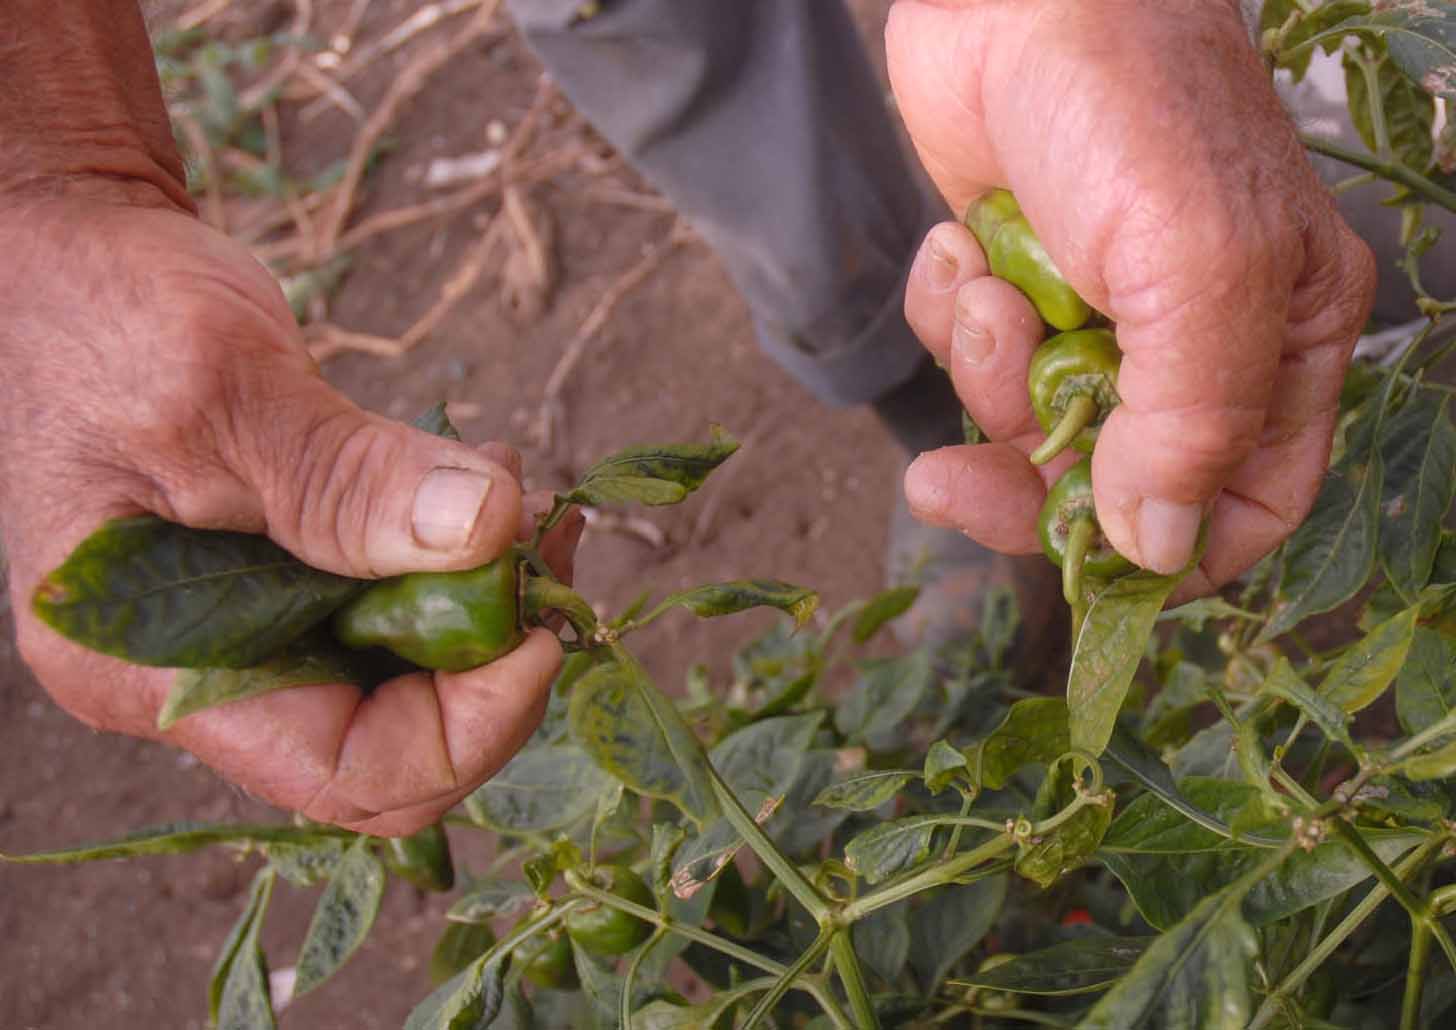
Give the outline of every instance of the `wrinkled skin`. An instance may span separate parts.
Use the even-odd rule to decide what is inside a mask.
[[[351,684],[304,686],[191,715],[159,735],[154,719],[173,678],[169,671],[134,667],[66,642],[34,617],[28,602],[37,580],[107,518],[147,511],[196,527],[265,533],[309,564],[347,575],[374,577],[414,570],[472,568],[504,551],[530,524],[523,513],[546,499],[521,497],[519,455],[502,444],[473,449],[361,411],[321,379],[274,278],[244,250],[152,191],[97,186],[46,195],[0,197],[0,244],[7,262],[0,284],[0,352],[7,372],[0,380],[0,516],[20,647],[42,684],[70,712],[93,727],[166,740],[188,750],[254,795],[317,820],[390,836],[427,826],[508,760],[539,722],[561,650],[551,633],[536,629],[515,652],[483,668],[456,674],[414,674],[391,680],[365,699]],[[568,518],[545,544],[547,560],[568,576],[581,520]],[[447,487],[416,507],[416,490],[428,480]],[[489,480],[483,503],[467,488]]]
[[[1278,545],[1309,512],[1326,466],[1343,372],[1372,302],[1375,274],[1369,249],[1349,231],[1306,160],[1232,2],[1222,0],[898,0],[885,35],[894,94],[920,157],[954,212],[991,187],[1010,188],[1067,280],[1087,301],[1116,320],[1123,357],[1118,387],[1123,402],[1102,428],[1092,459],[1098,518],[1116,548],[1143,567],[1170,573],[1189,563],[1201,520],[1208,517],[1208,551],[1174,600],[1207,592],[1242,572]],[[932,228],[911,272],[905,314],[925,345],[950,371],[961,399],[993,442],[921,455],[906,474],[907,500],[920,519],[960,529],[988,546],[1015,553],[1036,551],[1035,515],[1065,459],[1036,470],[1024,458],[1042,439],[1028,400],[1025,372],[1043,329],[1029,303],[1014,288],[988,276],[985,256],[967,229],[951,221]]]

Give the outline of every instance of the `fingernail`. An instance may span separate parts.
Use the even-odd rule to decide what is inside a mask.
[[[959,268],[959,264],[952,252],[933,233],[928,236],[918,259],[924,278],[934,290],[943,291],[949,288],[955,281]]]
[[[1171,502],[1160,498],[1145,498],[1139,507],[1138,516],[1137,541],[1142,564],[1147,568],[1162,574],[1172,574],[1182,569],[1192,557],[1202,517],[1200,505]]]
[[[963,298],[965,293],[964,288],[957,300],[952,337],[952,349],[960,360],[974,367],[981,365],[992,356],[995,344],[994,337],[983,328],[974,318]]]
[[[417,490],[412,515],[414,536],[421,547],[433,550],[447,551],[461,549],[468,542],[484,502],[491,488],[491,479],[480,472],[457,468],[436,468],[425,477]]]

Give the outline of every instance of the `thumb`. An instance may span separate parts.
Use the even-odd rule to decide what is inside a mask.
[[[285,411],[306,414],[254,421],[238,444],[244,452],[233,466],[241,469],[262,506],[267,534],[306,563],[344,575],[371,578],[414,572],[476,567],[506,551],[513,540],[521,520],[521,489],[512,471],[473,448],[361,410],[318,379],[301,383],[303,395],[288,398]]]

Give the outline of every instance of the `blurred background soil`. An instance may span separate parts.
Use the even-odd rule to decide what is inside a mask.
[[[705,439],[714,421],[744,440],[743,450],[686,505],[639,514],[602,513],[582,543],[577,584],[592,602],[615,612],[636,597],[722,579],[769,575],[816,587],[830,610],[882,587],[885,534],[904,459],[868,410],[825,410],[758,352],[745,309],[713,256],[541,79],[540,69],[501,12],[482,36],[459,44],[476,4],[406,0],[314,0],[310,3],[192,0],[151,5],[153,32],[183,23],[226,45],[281,33],[286,40],[257,70],[253,86],[288,62],[284,96],[262,122],[268,154],[300,182],[336,166],[406,72],[450,46],[455,50],[386,126],[345,228],[367,224],[371,216],[476,190],[475,200],[347,247],[348,271],[303,306],[326,377],[366,408],[406,419],[442,399],[468,441],[507,440],[522,449],[529,486],[562,488],[596,458],[627,443]],[[216,849],[193,855],[74,867],[0,866],[0,1026],[7,1030],[202,1028],[210,964],[244,901],[252,866]],[[0,642],[0,851],[15,853],[94,840],[170,821],[268,821],[281,818],[172,748],[91,732],[45,697],[17,658],[7,612]],[[284,1028],[397,1028],[429,987],[425,969],[445,903],[393,882],[376,931],[340,977],[283,1013]],[[327,220],[328,189],[249,198],[227,188],[199,189],[202,211],[273,258],[312,276],[308,241]],[[698,661],[724,687],[731,651],[767,626],[767,616],[699,623],[668,618],[640,637],[640,656],[669,689]],[[292,965],[316,892],[279,890],[264,937],[274,967]],[[441,187],[427,183],[459,158],[519,149],[503,174],[472,173]],[[250,171],[245,153],[193,150],[194,166],[211,160],[217,184]],[[887,0],[856,0],[854,6],[877,64]],[[384,53],[380,45],[428,7],[447,13]]]

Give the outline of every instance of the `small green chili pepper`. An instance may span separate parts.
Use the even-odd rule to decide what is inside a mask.
[[[513,962],[522,962],[522,975],[532,983],[542,988],[567,990],[578,986],[578,976],[574,962],[570,939],[559,927],[553,927],[547,933],[529,938],[516,947],[512,956]]]
[[[1062,568],[1064,598],[1073,606],[1081,603],[1081,576],[1085,574],[1101,578],[1110,578],[1132,570],[1133,566],[1106,541],[1097,522],[1093,497],[1090,459],[1083,459],[1065,472],[1049,491],[1038,520],[1038,527],[1043,549],[1049,559]]]
[[[518,558],[512,553],[478,568],[464,571],[412,573],[380,581],[333,614],[333,632],[340,642],[354,649],[382,647],[423,668],[456,672],[486,664],[513,650],[521,641]]]
[[[651,932],[650,925],[625,912],[593,901],[585,906],[574,909],[565,917],[565,929],[574,942],[592,954],[607,956],[623,954],[640,944]],[[643,879],[629,867],[621,865],[603,865],[596,868],[591,879],[603,890],[647,908],[656,908],[655,898]]]
[[[1066,281],[1045,249],[1011,194],[1004,190],[993,190],[972,202],[963,220],[977,238],[986,254],[992,274],[1019,288],[1031,301],[1044,321],[1062,331],[1079,328],[1089,320],[1093,311]]]
[[[1084,329],[1059,334],[1043,342],[1033,355],[1028,374],[1030,398],[1036,418],[1048,437],[1029,457],[1035,465],[1049,461],[1069,445],[1083,452],[1091,452],[1103,421],[1120,402],[1116,387],[1121,355],[1114,334],[1107,329]]]
[[[441,892],[450,890],[454,886],[455,875],[448,838],[442,825],[437,822],[408,837],[388,839],[384,859],[390,871],[424,890]]]

